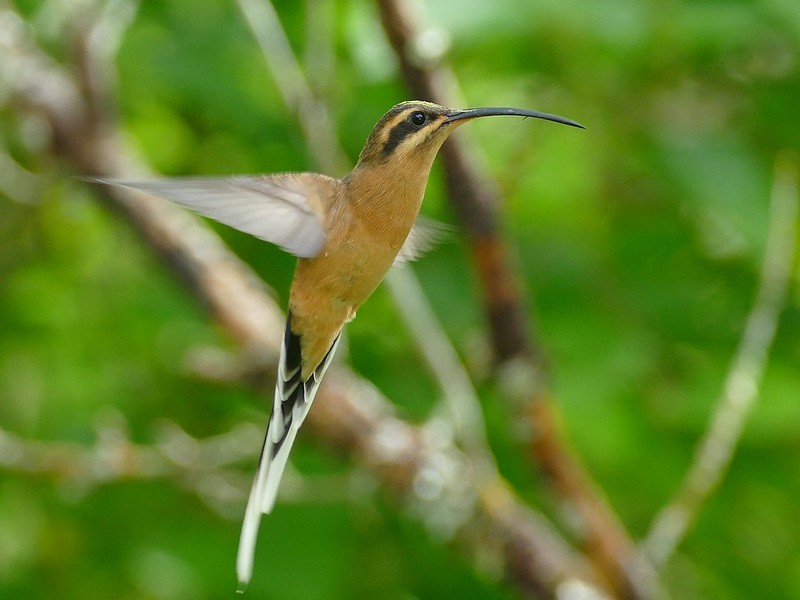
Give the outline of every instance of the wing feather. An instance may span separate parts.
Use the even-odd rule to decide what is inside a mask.
[[[438,243],[446,239],[453,229],[450,225],[422,217],[417,217],[416,221],[394,261],[395,266],[408,262],[414,261]]]
[[[234,228],[274,244],[299,257],[310,258],[318,255],[325,242],[325,225],[328,204],[338,184],[338,180],[314,173],[286,173],[276,175],[236,176],[221,178],[195,177],[166,178],[136,181],[109,179],[98,179],[99,182],[138,190],[164,198]]]

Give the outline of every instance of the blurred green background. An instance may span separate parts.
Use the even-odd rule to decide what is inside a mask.
[[[553,369],[553,388],[572,442],[634,538],[639,539],[680,482],[721,388],[755,293],[767,231],[769,198],[776,155],[800,143],[800,4],[795,0],[580,0],[502,1],[448,0],[425,4],[469,105],[517,105],[561,114],[587,125],[585,133],[534,121],[488,120],[462,128],[507,198],[502,216],[524,273],[530,305]],[[200,307],[132,232],[43,150],[42,125],[4,104],[0,117],[0,144],[38,178],[39,191],[31,201],[0,194],[0,428],[27,440],[94,444],[98,429],[122,422],[136,443],[156,444],[165,418],[198,438],[224,433],[243,421],[264,422],[264,400],[242,388],[207,383],[185,374],[186,355],[198,347],[231,347]],[[229,598],[236,586],[233,567],[243,503],[215,509],[170,477],[101,485],[8,468],[0,455],[0,598]],[[234,1],[145,0],[125,36],[118,56],[121,119],[130,141],[157,170],[172,176],[316,169],[297,124],[286,109]],[[728,474],[663,575],[674,598],[800,598],[800,291],[795,273],[756,409]],[[249,598],[309,599],[514,598],[516,592],[473,568],[455,549],[439,543],[379,495],[315,502],[314,478],[343,472],[343,463],[301,434],[294,461],[308,477],[308,498],[279,506],[264,524]],[[389,106],[407,97],[371,2],[282,1],[274,3],[296,52],[305,59],[311,84],[329,100],[343,146],[354,161],[371,127]],[[385,290],[379,290],[348,329],[349,361],[414,420],[423,420],[438,396]],[[476,283],[457,235],[414,266],[431,301],[462,357],[478,372],[486,341]],[[498,402],[493,383],[476,374],[500,468],[525,498],[539,499],[542,485],[522,451],[507,407]],[[294,259],[236,232],[218,226],[221,236],[286,300]],[[28,0],[13,3],[28,19],[38,40],[60,61],[68,60],[57,23],[76,3]],[[422,212],[446,222],[454,219],[441,195],[441,174],[435,166]],[[242,464],[241,481],[249,480],[256,456]]]

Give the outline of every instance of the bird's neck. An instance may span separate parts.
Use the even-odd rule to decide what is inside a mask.
[[[345,179],[350,207],[354,215],[367,225],[371,225],[381,231],[396,229],[408,231],[414,223],[420,208],[431,165],[404,165],[402,169],[389,161],[378,165],[357,165]]]

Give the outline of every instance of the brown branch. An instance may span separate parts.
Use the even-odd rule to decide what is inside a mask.
[[[522,355],[539,367],[543,362],[544,356],[539,346],[531,343],[531,327],[524,310],[526,304],[522,291],[522,286],[508,246],[498,232],[497,208],[499,201],[496,193],[458,139],[452,137],[443,144],[441,152],[448,197],[469,239],[469,245],[481,284],[495,359],[499,364]],[[416,54],[414,47],[419,28],[409,16],[408,6],[401,0],[378,0],[381,20],[389,41],[398,56],[405,83],[415,98],[447,105],[450,94],[446,82],[454,80],[454,74],[446,67],[441,65],[430,69],[424,59]]]
[[[500,204],[495,188],[467,154],[459,138],[450,138],[443,147],[442,154],[448,198],[465,229],[482,290],[495,359],[501,363],[521,363],[527,371],[525,393],[517,396],[533,430],[532,455],[556,488],[581,521],[578,532],[589,556],[621,598],[648,598],[655,583],[647,568],[639,559],[635,547],[617,518],[565,444],[562,434],[555,425],[557,419],[544,382],[547,370],[541,345],[533,342],[533,327],[527,317],[526,304],[514,258],[498,227],[497,208]],[[419,24],[412,19],[408,4],[402,0],[378,0],[382,23],[388,39],[398,58],[406,85],[415,97],[448,106],[450,94],[447,83],[455,80],[453,73],[441,64],[433,66],[420,53],[416,44],[421,30]]]
[[[376,401],[379,393],[367,382],[338,368],[325,385],[325,400],[315,407],[316,414],[310,424],[322,438],[356,456],[376,474],[382,483],[396,495],[411,502],[411,509],[429,525],[436,527],[449,513],[464,508],[463,499],[474,500],[469,520],[452,533],[472,552],[481,554],[492,548],[502,568],[502,575],[526,594],[538,598],[556,598],[562,586],[576,580],[591,581],[593,576],[586,565],[572,553],[544,518],[521,503],[502,479],[496,478],[471,489],[463,487],[463,469],[472,470],[462,453],[426,434],[424,429],[412,426],[394,417],[386,403]],[[436,498],[428,499],[409,493],[429,469],[436,470],[446,483],[443,493]],[[348,412],[342,412],[339,403],[347,403]]]
[[[477,484],[468,459],[452,442],[395,418],[391,404],[368,383],[338,364],[330,373],[308,418],[308,426],[332,447],[351,455],[367,466],[390,496],[406,500],[428,526],[446,529],[468,551],[478,555],[490,548],[496,548],[496,563],[501,565],[502,574],[525,594],[554,599],[561,588],[578,580],[590,580],[593,574],[543,518],[521,504],[500,478]],[[273,370],[285,319],[264,287],[247,266],[237,259],[202,221],[167,203],[139,194],[112,188],[102,188],[105,199],[181,277],[192,293],[208,307],[212,316],[265,375]],[[73,73],[85,76],[86,68],[69,72],[53,63],[19,27],[12,35],[0,35],[0,74],[18,71],[21,63],[28,69],[27,78],[15,80],[9,96],[17,105],[45,120],[53,131],[52,150],[68,166],[84,174],[118,177],[142,170],[125,150],[118,125],[109,118],[115,111],[90,104],[98,99],[111,100],[113,95],[75,81]],[[22,22],[18,15],[3,19],[11,9],[0,9],[0,23]],[[428,481],[444,483],[437,488],[428,487],[425,495],[414,492]],[[256,387],[263,390],[263,380]]]

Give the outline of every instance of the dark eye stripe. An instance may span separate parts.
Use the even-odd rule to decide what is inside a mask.
[[[407,120],[403,119],[390,131],[386,141],[381,151],[384,158],[388,157],[405,138],[419,130],[419,128],[415,126]]]

